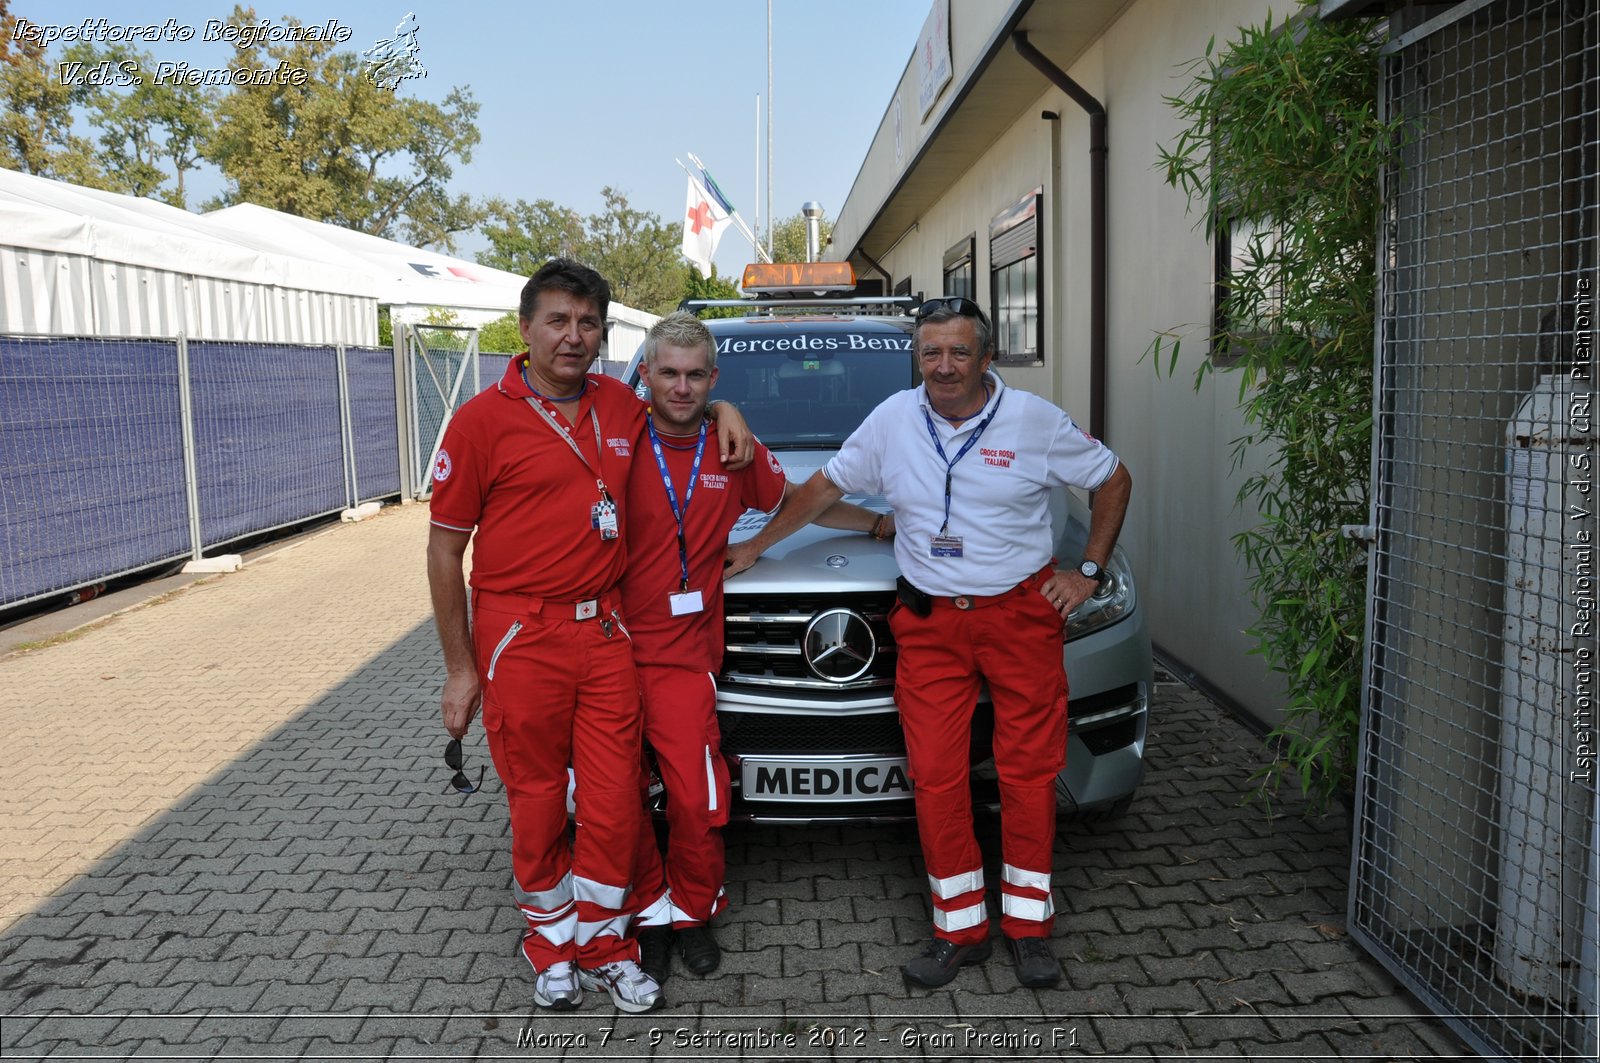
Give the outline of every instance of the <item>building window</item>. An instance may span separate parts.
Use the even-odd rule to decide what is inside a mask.
[[[943,264],[943,281],[942,294],[946,296],[958,296],[976,300],[975,273],[975,233],[968,236],[945,252]]]
[[[1278,227],[1272,220],[1260,221],[1220,215],[1213,228],[1214,269],[1211,364],[1218,369],[1237,365],[1248,343],[1267,335],[1269,324],[1279,317],[1283,296],[1277,282]],[[1242,282],[1249,285],[1248,290],[1236,290]],[[1242,315],[1237,312],[1247,306],[1248,312]]]
[[[1035,189],[1017,203],[997,216],[990,225],[991,300],[996,360],[1003,364],[1042,364],[1042,350],[1040,344],[1040,312],[1044,280],[1040,266],[1042,245],[1042,187]]]

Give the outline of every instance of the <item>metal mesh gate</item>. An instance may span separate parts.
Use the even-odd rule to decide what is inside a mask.
[[[1509,1058],[1596,1057],[1596,800],[1594,705],[1595,436],[1593,422],[1600,7],[1590,0],[1472,0],[1394,36],[1386,49],[1383,106],[1406,121],[1406,142],[1386,181],[1374,470],[1374,547],[1350,924],[1356,938],[1482,1053]]]
[[[407,323],[404,327],[407,372],[409,381],[411,450],[417,499],[430,497],[432,488],[432,464],[451,414],[480,390],[478,345],[479,330],[467,327]]]

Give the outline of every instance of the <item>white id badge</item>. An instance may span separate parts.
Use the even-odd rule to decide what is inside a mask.
[[[618,536],[618,523],[616,505],[608,500],[601,500],[593,505],[591,512],[591,524],[598,532],[602,540],[615,540]]]
[[[701,612],[704,608],[701,591],[695,590],[686,592],[669,594],[669,603],[672,616],[688,615]]]
[[[934,558],[961,558],[963,554],[963,540],[961,536],[938,535],[931,536],[929,557]]]

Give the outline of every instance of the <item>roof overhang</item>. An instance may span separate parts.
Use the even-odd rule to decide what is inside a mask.
[[[1019,55],[1010,40],[1016,31],[1026,32],[1030,42],[1060,68],[1068,69],[1106,30],[1133,0],[1017,0],[999,23],[980,56],[952,92],[952,98],[894,185],[885,194],[851,247],[834,249],[852,258],[862,252],[874,259],[886,253],[1015,122],[1051,85],[1044,75]],[[868,191],[857,187],[851,194]]]

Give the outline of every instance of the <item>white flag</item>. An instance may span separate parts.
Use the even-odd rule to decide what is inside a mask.
[[[708,195],[692,176],[688,180],[686,213],[683,223],[682,254],[708,278],[712,272],[712,259],[721,236],[731,223],[731,217],[715,198]]]

